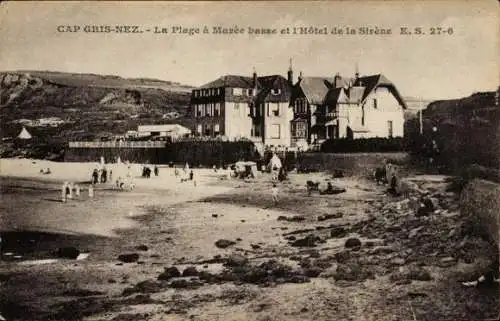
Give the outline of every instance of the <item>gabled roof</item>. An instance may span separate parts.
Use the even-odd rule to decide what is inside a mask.
[[[369,94],[377,87],[387,87],[393,94],[401,105],[402,105],[403,109],[407,109],[407,106],[405,102],[402,97],[397,90],[394,84],[383,75],[381,73],[376,75],[366,76],[360,77],[355,81],[354,86],[360,86],[365,87],[363,98],[363,102]]]
[[[303,77],[298,84],[298,85],[302,90],[304,94],[308,100],[310,104],[322,104],[330,88],[333,88],[334,78],[318,77]]]
[[[333,88],[329,90],[325,98],[325,99],[324,103],[328,105],[334,105],[338,103],[339,101],[343,92],[344,92],[344,88]]]
[[[280,101],[289,101],[292,93],[292,87],[286,78],[280,75],[272,75],[270,76],[258,77],[258,82],[261,86],[261,90],[257,97],[258,100],[263,101],[277,102]],[[275,90],[279,90],[279,94],[273,94],[272,92],[273,88]]]
[[[220,87],[241,88],[254,88],[253,79],[252,77],[241,76],[237,75],[225,75],[213,81],[203,85],[197,88],[216,88]]]

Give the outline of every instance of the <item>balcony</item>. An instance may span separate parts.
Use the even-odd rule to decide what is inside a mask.
[[[338,112],[327,112],[325,115],[325,119],[328,120],[333,120],[337,118],[338,118]]]

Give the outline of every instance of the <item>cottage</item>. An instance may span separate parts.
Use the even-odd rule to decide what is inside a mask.
[[[162,125],[146,125],[138,126],[137,133],[138,137],[150,136],[163,137],[168,137],[172,139],[175,139],[187,136],[191,134],[191,130],[185,127],[178,124],[164,124]]]
[[[306,141],[310,143],[319,143],[327,139],[349,138],[353,139],[360,138],[383,137],[403,137],[404,118],[403,113],[407,107],[405,102],[397,90],[394,84],[381,74],[361,77],[356,73],[355,78],[344,78],[337,74],[334,78],[306,77],[300,77],[293,90],[291,103],[294,109],[294,118],[292,124],[292,134],[293,140],[296,144],[301,141]]]

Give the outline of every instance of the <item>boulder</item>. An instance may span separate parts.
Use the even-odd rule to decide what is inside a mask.
[[[331,237],[337,238],[341,238],[346,236],[347,235],[347,231],[343,227],[339,226],[331,229],[330,233]]]
[[[236,242],[224,239],[219,239],[219,240],[215,242],[215,246],[219,248],[226,248],[235,244],[236,244]]]
[[[158,276],[158,280],[162,280],[165,281],[175,277],[180,277],[181,275],[180,271],[175,267],[167,267],[169,268],[165,268],[163,273],[162,273]]]
[[[125,253],[127,254],[122,254],[118,256],[118,260],[124,263],[132,263],[138,261],[139,257],[139,254],[137,253]]]
[[[183,272],[182,271],[182,276],[185,277],[189,277],[198,276],[199,274],[198,270],[194,266],[190,266],[190,267],[185,268]]]
[[[170,282],[169,286],[173,288],[179,289],[186,288],[196,288],[202,285],[201,281],[195,280],[178,279]]]
[[[318,221],[324,221],[329,219],[333,219],[342,218],[344,213],[338,212],[334,214],[329,214],[321,215],[318,217]]]
[[[348,238],[345,243],[345,247],[348,248],[355,250],[360,249],[362,244],[360,240],[357,238]]]
[[[72,259],[77,259],[78,255],[79,257],[80,252],[77,248],[73,247],[62,247],[57,250],[57,255],[59,258]]]
[[[244,256],[240,254],[234,253],[228,257],[226,264],[229,266],[242,266],[248,263],[248,259]]]
[[[148,246],[147,246],[143,244],[136,247],[136,249],[140,251],[148,251]]]
[[[295,240],[291,244],[291,246],[298,247],[312,247],[316,246],[317,245],[315,244],[321,240],[319,237],[312,234],[310,234],[304,238]]]

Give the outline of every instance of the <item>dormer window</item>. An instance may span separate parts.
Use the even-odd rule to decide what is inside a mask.
[[[279,89],[272,89],[271,92],[272,95],[279,95],[281,92],[281,90]]]

